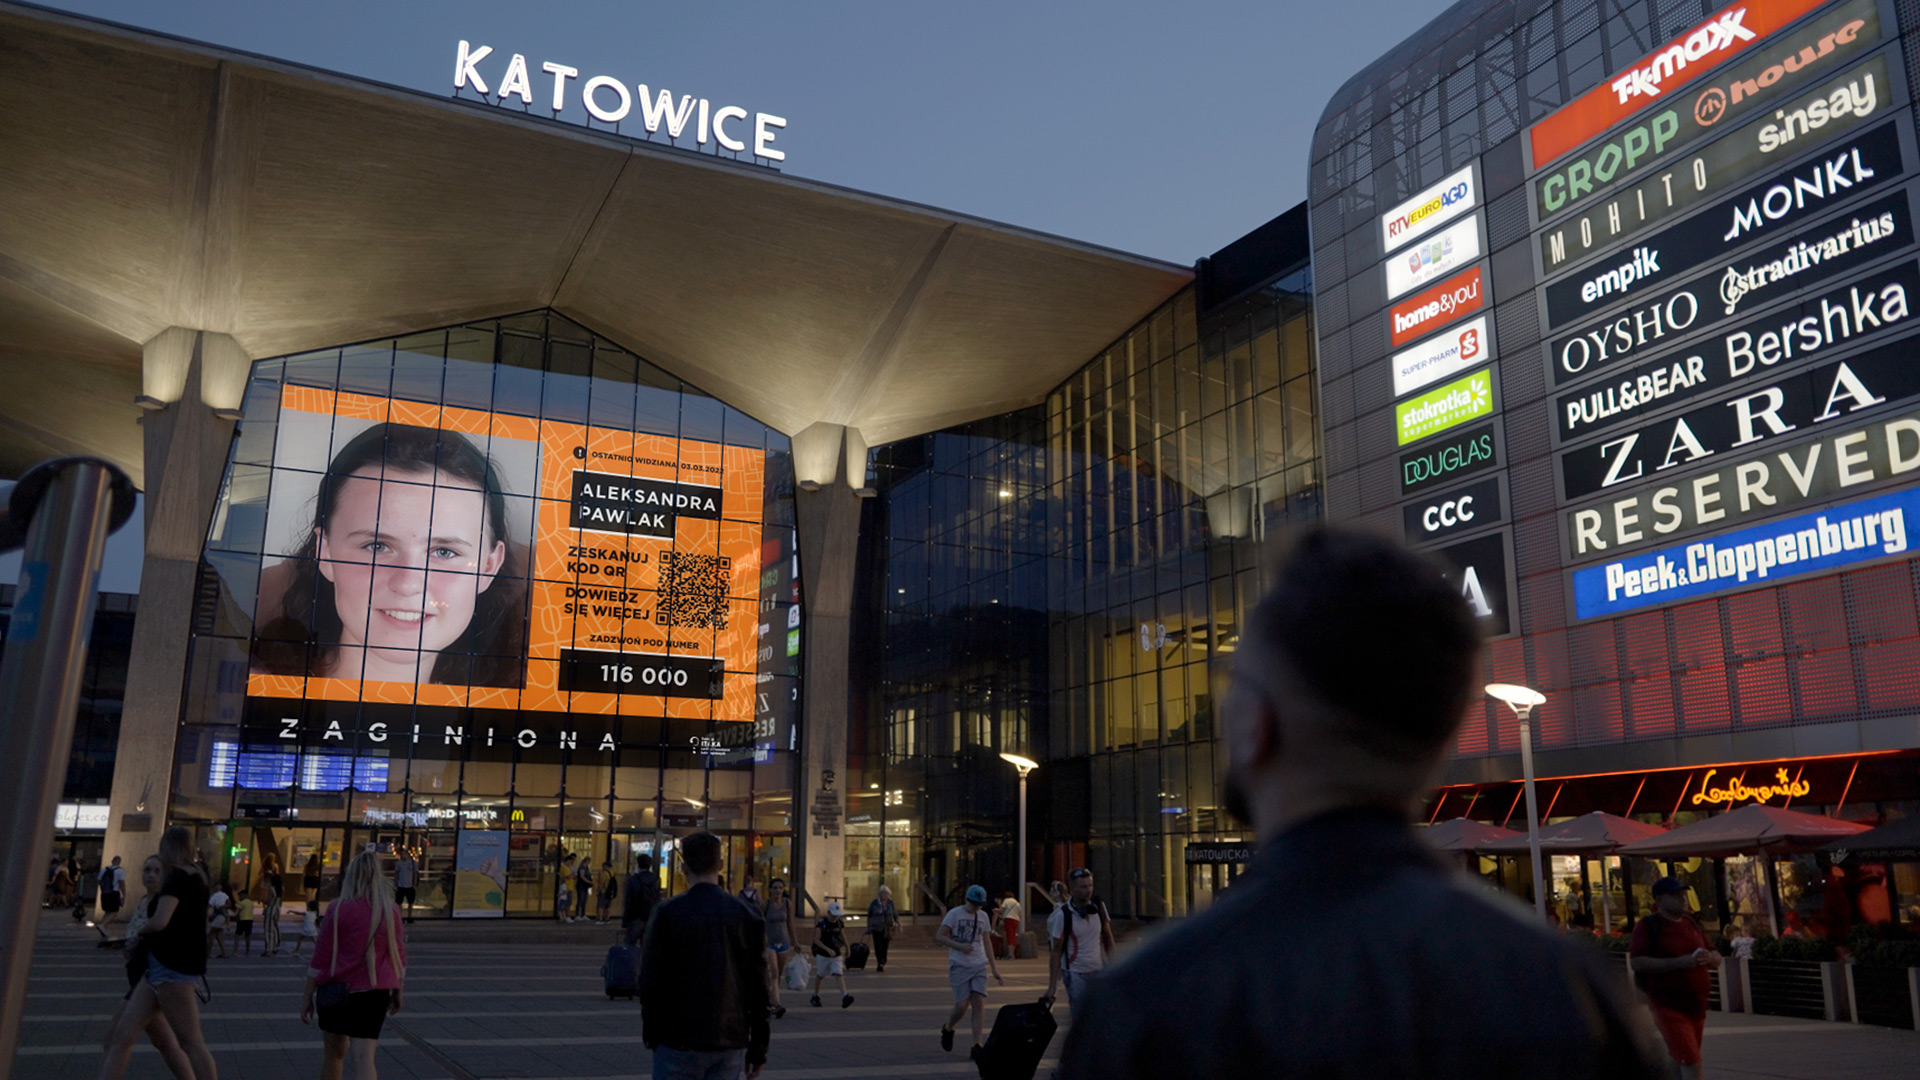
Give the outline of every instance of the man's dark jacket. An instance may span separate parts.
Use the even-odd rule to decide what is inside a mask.
[[[644,1043],[650,1048],[662,1045],[685,1050],[729,1050],[746,1048],[748,1065],[764,1064],[769,1041],[768,998],[764,959],[764,923],[761,916],[715,884],[701,883],[655,908],[645,934],[641,965],[641,995]]]
[[[631,928],[637,924],[644,932],[645,925],[658,901],[660,889],[657,874],[653,870],[636,871],[629,875],[625,885],[621,922],[623,927]]]
[[[1655,1078],[1665,1076],[1664,1057],[1633,1011],[1622,965],[1607,963],[1601,950],[1548,929],[1527,909],[1497,897],[1440,862],[1403,819],[1383,811],[1348,810],[1305,821],[1263,847],[1245,876],[1207,911],[1160,935],[1090,984],[1076,1010],[1063,1054],[1062,1075],[1073,1080],[1172,1077],[1367,1077]]]

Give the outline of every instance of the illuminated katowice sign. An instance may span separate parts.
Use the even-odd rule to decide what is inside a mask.
[[[627,120],[635,111],[649,136],[664,130],[675,141],[690,135],[701,149],[712,143],[737,154],[751,150],[753,157],[774,163],[785,160],[785,153],[772,147],[779,131],[787,126],[787,119],[765,112],[753,112],[736,105],[716,106],[708,99],[686,94],[676,96],[664,86],[655,90],[645,83],[630,85],[613,76],[593,75],[579,84],[576,99],[592,119],[613,125]],[[534,79],[525,56],[516,52],[491,76],[498,79],[497,88],[490,84],[480,65],[494,54],[494,47],[460,40],[457,48],[454,81],[455,93],[470,87],[482,97],[503,105],[510,97],[529,107],[535,103]],[[576,96],[569,93],[569,83],[581,76],[579,69],[547,60],[539,66],[548,91],[543,98],[556,116],[564,113]]]

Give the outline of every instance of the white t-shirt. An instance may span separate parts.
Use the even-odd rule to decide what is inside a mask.
[[[1002,920],[1013,920],[1018,921],[1022,919],[1022,912],[1021,905],[1015,900],[1009,898],[1002,903],[999,913]]]
[[[208,902],[208,906],[212,915],[211,926],[226,926],[226,908],[230,899],[226,892],[216,889],[211,895]]]
[[[1089,917],[1073,915],[1069,907],[1058,907],[1048,918],[1049,941],[1059,941],[1071,928],[1072,938],[1063,943],[1065,971],[1089,974],[1104,970],[1105,962],[1101,931],[1103,921],[1099,916]]]
[[[950,949],[950,967],[966,969],[986,968],[988,961],[983,941],[991,934],[991,919],[985,910],[970,913],[963,904],[947,912],[941,925],[951,939],[964,947]]]

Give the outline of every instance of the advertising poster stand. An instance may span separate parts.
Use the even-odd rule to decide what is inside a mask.
[[[505,831],[479,830],[462,830],[458,833],[455,882],[451,913],[454,918],[499,918],[505,915],[506,874],[509,833]]]

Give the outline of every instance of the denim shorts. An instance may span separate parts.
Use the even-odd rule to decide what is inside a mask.
[[[202,976],[182,973],[169,968],[150,955],[147,961],[145,976],[148,983],[156,988],[172,983],[197,983]]]
[[[987,990],[987,968],[949,966],[949,980],[954,992],[955,1003],[966,1001],[972,995],[986,996]]]

